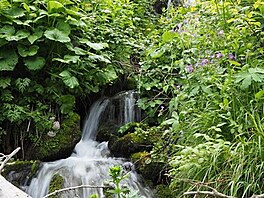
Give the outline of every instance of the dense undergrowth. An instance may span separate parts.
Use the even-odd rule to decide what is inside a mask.
[[[75,108],[77,100],[85,99],[90,94],[100,92],[103,86],[112,85],[121,76],[134,69],[130,64],[130,57],[142,48],[137,40],[145,34],[145,26],[151,26],[152,20],[149,1],[142,1],[88,0],[84,1],[74,0],[40,0],[36,1],[28,0],[0,0],[0,7],[0,101],[0,140],[1,144],[0,150],[7,153],[17,146],[22,146],[22,151],[27,153],[28,145],[35,147],[42,147],[45,140],[53,137],[58,133],[64,134],[63,121],[67,119],[75,120]],[[58,147],[60,143],[49,145],[45,145],[51,149]]]
[[[2,150],[8,151],[27,142],[31,144],[40,144],[49,131],[53,129],[54,120],[60,122],[73,116],[76,98],[99,92],[102,87],[113,83],[123,74],[134,78],[140,97],[139,105],[146,113],[145,123],[150,126],[139,130],[144,135],[154,131],[162,136],[155,144],[149,160],[167,164],[169,183],[175,197],[182,197],[185,191],[213,188],[222,193],[238,197],[246,197],[264,192],[263,173],[264,165],[263,134],[264,94],[264,3],[260,0],[249,0],[197,1],[193,4],[174,5],[160,15],[154,14],[152,1],[100,0],[71,1],[67,0],[40,0],[36,1],[26,0],[1,0],[0,5],[0,99],[1,103],[0,130]]]
[[[252,1],[198,1],[192,6],[172,8],[159,21],[159,27],[148,35],[149,46],[145,50],[139,75],[137,76],[138,88],[142,97],[139,104],[149,114],[149,120],[162,135],[162,140],[156,143],[152,153],[152,161],[168,162],[170,166],[169,170],[170,186],[176,197],[182,197],[184,192],[192,190],[210,190],[210,186],[225,194],[240,197],[248,197],[254,194],[259,194],[264,192],[263,177],[263,145],[263,118],[264,108],[263,104],[264,58],[263,50],[264,44],[263,34],[264,26],[264,3],[260,1]]]

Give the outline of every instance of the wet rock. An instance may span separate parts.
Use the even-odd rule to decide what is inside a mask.
[[[52,129],[54,133],[52,136],[50,132],[45,135],[39,140],[37,144],[36,143],[31,146],[26,153],[25,159],[34,159],[44,161],[52,161],[56,160],[70,156],[74,148],[75,144],[79,141],[81,136],[80,124],[80,118],[78,114],[72,113],[71,115],[67,115],[64,119],[60,124],[60,127],[58,127],[58,123],[54,123],[56,124],[56,130]]]
[[[134,153],[131,157],[132,161],[135,165],[136,166],[136,170],[146,179],[152,181],[154,185],[161,184],[167,184],[168,182],[167,169],[165,165],[167,164],[160,162],[152,161],[150,153],[149,153],[145,151],[143,152]]]
[[[9,163],[5,166],[3,171],[2,174],[7,180],[17,187],[22,188],[20,189],[24,190],[23,187],[29,184],[29,183],[33,177],[36,173],[39,167],[40,163],[40,161],[36,161],[30,160],[32,161],[16,161]]]
[[[145,142],[137,138],[135,134],[134,133],[130,133],[120,138],[116,137],[117,136],[112,136],[109,141],[108,145],[109,149],[114,156],[119,157],[130,158],[130,156],[134,153],[142,151],[151,150],[152,146],[153,145],[147,144]]]

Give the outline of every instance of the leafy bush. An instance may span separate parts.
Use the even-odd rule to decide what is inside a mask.
[[[34,137],[47,132],[52,126],[51,118],[61,121],[64,115],[73,113],[77,97],[84,97],[91,93],[99,92],[101,87],[115,82],[120,76],[131,70],[129,56],[141,47],[137,43],[137,39],[143,37],[143,21],[152,21],[142,17],[147,15],[150,17],[149,5],[148,1],[137,2],[109,0],[88,0],[84,1],[74,0],[17,0],[13,1],[3,0],[0,4],[0,70],[1,74],[0,81],[0,99],[2,106],[0,110],[1,115],[0,122],[2,127],[6,134],[3,148],[8,148],[22,144],[24,140],[28,140],[28,136]],[[15,144],[11,143],[10,139],[15,139]]]

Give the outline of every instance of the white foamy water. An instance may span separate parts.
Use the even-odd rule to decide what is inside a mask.
[[[83,185],[99,186],[103,186],[105,181],[109,180],[109,168],[117,165],[121,165],[125,163],[125,159],[119,158],[114,158],[109,156],[110,152],[107,146],[107,142],[100,143],[96,141],[95,142],[98,126],[100,122],[100,117],[104,114],[107,107],[112,101],[108,100],[98,100],[91,108],[90,113],[85,123],[81,140],[76,146],[72,154],[69,158],[58,160],[53,162],[43,163],[41,168],[35,178],[33,178],[27,191],[33,198],[41,198],[49,193],[49,185],[52,178],[55,174],[61,175],[64,179],[63,188],[67,187]],[[138,174],[133,170],[123,182],[122,185],[126,185],[132,191],[138,191],[141,196],[147,198],[153,198],[151,190],[143,185],[142,181]],[[98,194],[100,198],[104,197],[102,188],[81,188],[73,190],[67,191],[60,193],[60,198],[74,198],[72,197],[87,198],[93,194]],[[134,106],[136,101],[131,92],[128,92],[127,97],[121,97],[124,102],[120,102],[120,104],[124,104],[124,122],[126,123],[134,120]]]

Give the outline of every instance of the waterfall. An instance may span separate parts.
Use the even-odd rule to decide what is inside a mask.
[[[50,181],[55,174],[58,174],[63,177],[63,188],[82,185],[103,186],[103,182],[104,182],[110,179],[108,175],[109,168],[117,165],[121,165],[125,163],[125,159],[119,158],[114,158],[109,156],[110,152],[107,146],[107,142],[100,143],[95,140],[98,127],[102,119],[107,117],[112,119],[116,112],[122,113],[123,124],[129,122],[134,121],[136,116],[135,105],[136,100],[133,92],[127,92],[111,99],[99,100],[92,105],[89,115],[85,121],[82,137],[80,141],[76,146],[72,154],[69,158],[59,160],[52,162],[43,163],[36,177],[32,179],[27,191],[33,198],[41,198],[48,194]],[[149,198],[153,198],[153,196],[150,189],[144,186],[139,175],[134,171],[132,171],[127,178],[122,181],[122,185],[126,185],[133,191],[137,191],[142,197]],[[78,188],[78,189],[67,191],[60,193],[60,198],[71,198],[75,197],[86,198],[93,194],[98,194],[100,198],[104,197],[102,188]],[[115,109],[115,106],[113,101],[119,99],[119,104],[125,105],[119,111]],[[104,115],[108,112],[110,112],[108,116]]]

